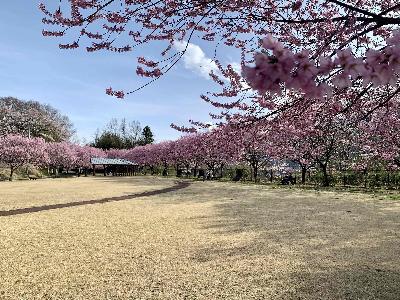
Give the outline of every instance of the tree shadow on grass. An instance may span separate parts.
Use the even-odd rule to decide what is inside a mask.
[[[147,186],[164,185],[169,184],[178,180],[181,181],[186,181],[184,180],[180,180],[177,178],[174,180],[166,180],[162,178],[161,179],[156,177],[148,176],[98,176],[94,177],[91,177],[97,182],[101,182],[113,184],[125,184],[134,185],[138,184],[142,186]]]
[[[325,199],[301,197],[290,199],[290,197],[279,198],[279,190],[275,199],[269,199],[261,196],[227,200],[215,204],[215,214],[192,219],[209,234],[217,236],[215,242],[197,250],[191,256],[192,260],[207,265],[229,265],[232,274],[247,274],[241,280],[251,288],[257,289],[266,286],[278,286],[275,299],[400,299],[400,242],[398,234],[400,227],[400,216],[398,211],[387,210],[384,203],[355,201],[350,199],[335,199],[332,195]],[[252,272],[248,272],[247,266],[251,266]],[[260,291],[260,297],[266,296]],[[262,277],[269,277],[262,282]]]
[[[129,200],[142,197],[146,197],[153,196],[161,194],[173,192],[182,189],[187,188],[191,182],[179,181],[174,186],[152,191],[143,192],[141,193],[124,195],[124,196],[109,197],[101,199],[97,199],[71,202],[58,204],[38,206],[8,210],[4,211],[0,211],[0,217],[11,216],[51,210],[58,209],[80,206],[96,204],[101,204],[109,202],[113,202]]]
[[[368,299],[370,300],[383,299],[387,300],[392,299],[399,299],[400,294],[400,272],[387,269],[372,268],[368,266],[356,266],[358,267],[341,268],[313,271],[300,270],[289,274],[289,283],[292,283],[292,288],[283,292],[282,298],[289,299],[349,299]]]

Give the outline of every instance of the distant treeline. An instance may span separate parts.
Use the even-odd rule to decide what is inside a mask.
[[[137,121],[128,121],[124,118],[120,119],[113,118],[105,127],[103,130],[97,130],[94,141],[91,146],[105,150],[110,149],[128,149],[133,148],[137,146],[150,144],[154,142],[153,134],[149,126],[145,126],[142,130],[140,123]]]

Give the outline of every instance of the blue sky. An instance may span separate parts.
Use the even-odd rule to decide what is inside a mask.
[[[157,141],[180,137],[180,133],[169,127],[171,122],[181,125],[187,124],[188,119],[208,120],[209,105],[200,100],[199,95],[216,87],[212,81],[206,78],[204,69],[214,68],[207,57],[207,53],[212,53],[213,49],[207,49],[207,45],[191,45],[187,55],[170,73],[156,83],[138,92],[128,96],[125,100],[117,100],[105,94],[105,88],[111,86],[116,89],[132,90],[144,82],[136,76],[136,59],[140,52],[130,52],[124,55],[105,52],[88,53],[82,49],[71,51],[58,49],[58,39],[44,38],[41,33],[43,26],[41,22],[42,15],[38,8],[39,1],[14,0],[3,3],[0,13],[0,96],[12,96],[27,100],[34,100],[51,105],[70,117],[75,126],[79,137],[90,141],[97,128],[101,128],[113,117],[125,117],[129,120],[138,120],[143,126],[148,125],[152,128]],[[145,49],[147,55],[158,57],[159,50],[152,46]]]

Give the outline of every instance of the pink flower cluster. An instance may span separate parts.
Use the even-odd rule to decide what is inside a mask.
[[[72,42],[74,43],[66,44],[59,44],[59,48],[62,49],[75,49],[79,47],[79,44],[76,42]]]
[[[158,68],[156,68],[150,71],[148,70],[143,69],[142,67],[138,66],[136,71],[137,75],[144,77],[155,77],[155,78],[159,77],[163,74],[161,70]]]
[[[45,141],[41,138],[32,138],[32,139],[19,135],[15,135],[11,134],[1,137],[0,138],[0,162],[10,167],[12,171],[16,168],[20,167],[24,165],[29,164],[40,166],[46,164],[49,159],[46,147]]]
[[[112,89],[111,87],[110,87],[106,89],[106,94],[111,96],[115,96],[116,98],[123,99],[125,95],[123,91],[121,90],[117,91]]]
[[[356,57],[350,48],[338,51],[335,57],[319,57],[317,62],[311,59],[308,51],[295,53],[283,46],[283,44],[269,36],[263,39],[262,44],[264,51],[256,53],[254,58],[255,62],[255,67],[243,66],[242,73],[251,87],[262,94],[268,92],[280,94],[283,87],[299,91],[309,98],[319,98],[332,93],[332,87],[343,88],[351,87],[354,80],[362,79],[365,86],[372,82],[375,87],[388,84],[396,84],[400,67],[400,31],[394,31],[391,37],[387,39],[387,46],[381,51],[370,49],[366,52],[366,58]]]

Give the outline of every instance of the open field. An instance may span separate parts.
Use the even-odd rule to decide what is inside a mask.
[[[195,182],[147,177],[119,178],[82,178],[0,183],[0,299],[400,299],[400,201],[384,200],[361,194],[274,189],[262,186],[212,182]]]

